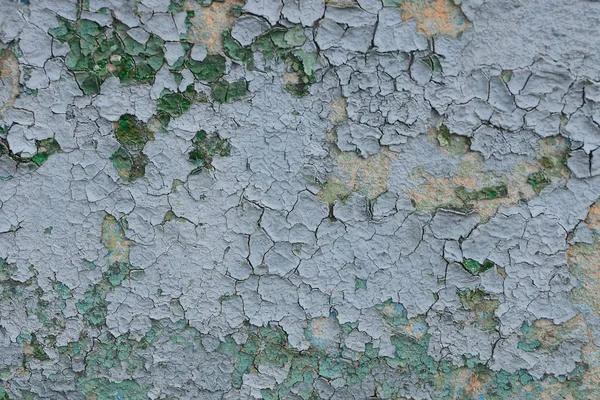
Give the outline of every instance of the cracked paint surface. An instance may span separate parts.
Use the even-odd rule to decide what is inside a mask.
[[[149,0],[0,1],[0,399],[600,399],[600,149],[600,60],[597,31],[600,3],[592,1],[434,0]]]

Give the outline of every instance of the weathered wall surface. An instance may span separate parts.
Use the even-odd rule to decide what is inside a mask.
[[[600,51],[600,2],[585,0],[80,0],[0,1],[0,399],[600,399]]]

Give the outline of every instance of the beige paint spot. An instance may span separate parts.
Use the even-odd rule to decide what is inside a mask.
[[[335,125],[339,125],[344,122],[347,118],[347,113],[346,106],[347,108],[347,103],[346,99],[342,95],[340,97],[334,100],[330,104],[330,110],[328,116],[328,120]]]
[[[373,199],[386,192],[388,185],[388,179],[391,172],[391,167],[392,161],[399,155],[384,147],[379,154],[364,158],[355,153],[349,152],[334,151],[334,158],[336,163],[342,171],[347,185],[355,191],[359,191],[369,198]]]
[[[559,325],[553,323],[553,321],[549,319],[541,319],[534,321],[534,322],[531,328],[533,330],[535,338],[540,341],[542,346],[547,348],[559,346],[562,343],[569,340],[575,334],[578,336],[587,332],[587,326],[585,320],[580,313],[566,322]]]
[[[481,393],[485,393],[484,388],[477,374],[473,373],[468,377],[468,379],[465,391],[470,394],[475,398]]]
[[[283,83],[287,85],[288,84],[298,84],[299,82],[298,74],[288,72],[283,75]]]
[[[594,243],[591,244],[579,243],[570,247],[567,252],[570,269],[581,283],[581,287],[573,289],[572,296],[576,302],[590,307],[599,312],[600,311],[600,235],[597,230],[594,234],[595,238]],[[588,217],[592,216],[595,217],[597,212],[598,202],[592,208]],[[593,227],[598,222],[591,221],[590,225]]]
[[[587,216],[586,221],[592,228],[595,228],[600,234],[600,202],[595,202],[590,208]]]
[[[336,199],[344,199],[352,192],[359,192],[372,200],[387,191],[389,177],[392,162],[398,155],[384,147],[378,154],[365,158],[354,152],[345,152],[338,149],[336,143],[337,139],[335,129],[326,133],[325,138],[330,145],[330,150],[336,165],[339,169],[339,175],[331,175],[321,191],[318,196],[323,202],[331,202]],[[346,104],[345,98],[340,97],[331,102],[328,117],[329,121],[335,125],[339,125],[347,119]]]
[[[579,243],[570,247],[567,251],[568,262],[570,270],[581,284],[571,292],[571,297],[574,301],[600,313],[600,200],[591,206],[585,221],[594,231],[594,242],[590,244]],[[588,330],[589,341],[582,349],[583,360],[588,364],[589,368],[584,374],[582,380],[583,387],[595,395],[595,398],[600,398],[600,389],[597,384],[600,380],[600,349],[593,342],[595,338],[591,330]]]
[[[358,4],[357,0],[325,0],[326,4],[331,6],[343,8],[344,7],[356,7]]]
[[[9,49],[0,50],[0,116],[12,105],[19,92],[19,70],[18,61],[15,55]]]
[[[400,7],[403,21],[413,18],[417,20],[417,31],[429,36],[446,35],[453,37],[457,37],[468,28],[469,23],[466,17],[458,6],[451,0],[405,0]]]
[[[193,43],[202,43],[206,45],[208,53],[211,54],[222,52],[223,48],[222,33],[230,29],[236,18],[230,13],[231,7],[236,5],[243,6],[244,0],[225,0],[221,2],[213,1],[209,7],[202,6],[198,2],[191,0],[187,0],[184,6],[187,11],[194,11],[194,16],[190,20],[191,25],[188,32],[188,40]]]
[[[127,239],[121,225],[117,219],[109,214],[106,215],[102,223],[101,234],[101,244],[109,251],[105,258],[108,263],[124,262],[129,263],[129,251],[132,241]]]

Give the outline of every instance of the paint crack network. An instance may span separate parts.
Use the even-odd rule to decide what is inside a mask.
[[[600,399],[600,107],[599,2],[579,0],[0,0],[0,399],[263,399],[306,400],[329,399]]]

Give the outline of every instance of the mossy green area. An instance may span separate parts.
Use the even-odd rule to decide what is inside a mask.
[[[463,136],[454,134],[450,132],[446,125],[441,124],[437,130],[437,139],[439,144],[444,150],[453,155],[458,154],[463,154],[470,150],[469,149],[471,145],[471,138]]]
[[[492,332],[496,330],[499,323],[494,314],[500,303],[498,300],[490,298],[488,294],[481,290],[477,289],[478,290],[464,290],[459,292],[458,294],[460,302],[464,309],[472,313],[473,313],[475,319],[473,325],[482,330]]]
[[[25,354],[34,358],[39,361],[46,361],[50,360],[50,358],[43,349],[42,345],[37,339],[35,334],[21,333],[17,338],[17,343],[21,344],[24,348],[24,352]]]
[[[125,336],[116,337],[107,332],[94,340],[84,335],[77,341],[70,343],[66,346],[58,348],[61,357],[77,359],[85,358],[86,369],[77,379],[77,389],[88,398],[109,400],[118,399],[129,399],[140,400],[147,399],[147,393],[150,388],[147,384],[142,384],[125,375],[123,380],[116,381],[105,377],[108,370],[124,367],[124,371],[127,375],[142,371],[144,367],[144,358],[139,352],[145,351],[152,342],[152,337],[156,332],[156,323],[149,333],[139,340],[132,340]],[[139,353],[134,356],[135,351]]]
[[[320,199],[319,200],[329,204],[329,205],[333,205],[337,199],[342,202],[348,199],[352,192],[352,188],[348,187],[348,185],[341,179],[333,175],[331,175],[326,182],[321,185],[321,189],[316,196]]]
[[[137,179],[143,177],[145,173],[145,167],[148,161],[148,157],[142,153],[143,148],[149,140],[153,140],[153,135],[148,129],[146,124],[139,120],[135,116],[128,114],[124,114],[114,125],[116,139],[122,145],[119,149],[111,155],[110,159],[122,179],[127,182],[132,182]]]
[[[494,186],[486,187],[480,190],[470,191],[462,185],[454,190],[458,198],[462,200],[465,204],[472,201],[487,200],[493,200],[499,198],[503,198],[508,196],[508,190],[507,185],[502,183]]]
[[[513,72],[512,70],[502,70],[501,74],[500,75],[502,79],[505,83],[509,83],[510,82],[512,78]]]
[[[539,144],[542,149],[542,153],[536,160],[537,171],[530,174],[527,178],[527,182],[534,190],[538,194],[545,188],[550,185],[562,182],[570,175],[570,170],[567,166],[567,160],[570,149],[570,144],[568,140],[560,137],[550,137],[540,140]]]
[[[19,271],[16,265],[8,262],[0,257],[0,305],[12,307],[13,302],[19,301],[27,305],[27,316],[40,322],[35,328],[27,325],[20,326],[21,332],[16,338],[16,343],[23,348],[23,363],[16,368],[30,368],[30,363],[38,364],[49,360],[52,353],[47,351],[48,343],[42,339],[44,334],[60,325],[60,321],[55,316],[60,310],[60,304],[49,301],[43,298],[47,293],[39,287],[37,272],[33,266],[27,268],[32,275],[29,279],[22,281],[22,275],[23,271]],[[12,368],[0,368],[0,388],[5,379],[11,375]]]
[[[428,56],[420,59],[426,65],[434,72],[439,72],[439,73],[443,72],[442,66],[439,57],[436,55],[430,55]]]
[[[145,44],[141,44],[127,34],[129,27],[117,21],[112,28],[103,27],[91,20],[82,19],[72,22],[59,17],[59,26],[48,31],[57,40],[68,44],[70,49],[65,58],[66,67],[73,73],[78,84],[83,92],[91,95],[99,93],[101,84],[110,76],[117,76],[122,83],[153,83],[157,72],[164,65],[164,41],[152,33]],[[315,82],[314,70],[317,59],[316,54],[305,52],[301,47],[306,41],[301,25],[289,28],[275,28],[259,37],[252,46],[244,48],[232,39],[229,32],[223,32],[223,49],[225,56],[220,54],[210,54],[200,61],[190,58],[192,44],[182,40],[184,55],[168,68],[176,75],[184,69],[189,69],[196,79],[211,85],[213,100],[221,103],[235,101],[244,97],[247,92],[247,83],[242,80],[231,82],[224,80],[227,64],[226,56],[234,62],[243,63],[250,70],[254,69],[253,60],[253,52],[260,51],[266,60],[283,60],[296,78],[285,84],[285,89],[297,96],[307,95],[309,85]],[[166,93],[158,102],[158,113],[162,115],[162,122],[180,115],[188,110],[190,104],[189,93]]]
[[[59,26],[48,31],[55,39],[68,44],[70,49],[65,58],[65,66],[74,73],[75,78],[81,89],[86,94],[97,94],[100,90],[100,86],[107,77],[114,76],[118,77],[122,83],[140,82],[145,83],[153,83],[155,75],[162,65],[164,56],[163,47],[164,41],[155,35],[151,35],[145,44],[139,43],[127,34],[129,27],[117,21],[114,25],[114,30],[103,27],[91,20],[83,19],[73,22],[59,17]]]
[[[471,259],[465,258],[462,263],[463,267],[472,274],[477,274],[482,273],[494,267],[496,265],[492,262],[486,259],[482,264],[475,260]]]
[[[134,381],[126,380],[117,383],[113,382],[106,378],[89,378],[80,380],[78,385],[82,393],[88,395],[94,395],[91,398],[99,400],[112,400],[117,399],[146,400],[147,398],[148,387],[144,387]]]
[[[529,175],[527,181],[533,188],[538,195],[541,191],[543,189],[551,183],[551,181],[542,170],[541,172],[536,172]]]
[[[5,259],[0,258],[0,297],[19,297],[29,290],[34,283],[34,277],[22,282],[13,278],[17,273],[17,269],[15,265],[7,262]]]
[[[126,114],[121,116],[115,124],[115,135],[118,141],[127,151],[136,152],[141,151],[147,142],[153,138],[143,122],[139,120],[134,116],[129,114]]]
[[[193,85],[189,85],[184,92],[179,92],[175,93],[168,90],[164,90],[157,102],[157,116],[163,127],[166,127],[172,118],[176,118],[182,115],[188,111],[194,101],[198,100],[198,96],[194,89]]]
[[[192,140],[193,147],[189,154],[189,161],[196,167],[192,173],[193,174],[197,173],[204,169],[208,169],[212,168],[212,162],[214,157],[217,156],[224,157],[229,155],[230,151],[230,145],[228,141],[219,137],[218,134],[210,133],[200,129]]]
[[[37,149],[37,153],[33,156],[31,160],[37,165],[41,165],[48,160],[51,155],[61,152],[61,148],[57,141],[54,138],[50,138],[39,141],[36,140]]]

